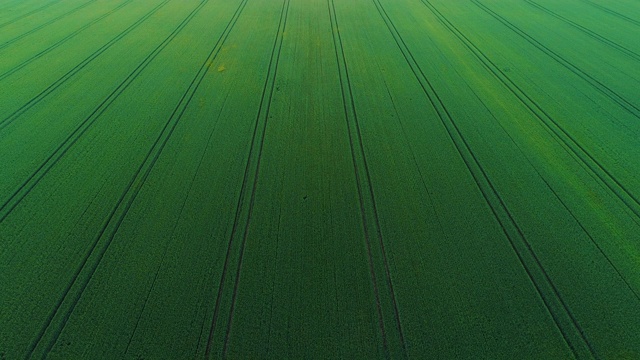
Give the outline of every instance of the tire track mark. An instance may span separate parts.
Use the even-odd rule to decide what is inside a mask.
[[[546,270],[503,199],[458,126],[432,84],[427,77],[390,19],[388,15],[383,17],[405,59],[423,90],[425,95],[435,110],[442,124],[460,156],[476,183],[484,199],[539,296],[554,322],[568,347],[577,358],[597,357],[596,353],[582,328],[561,295],[555,284]],[[435,15],[442,24],[458,37],[457,29],[427,0],[422,0],[423,4]],[[380,10],[384,11],[380,3]]]
[[[467,84],[474,94],[482,104],[489,114],[490,113],[495,123],[496,123],[501,127],[503,131],[510,139],[512,144],[514,144],[518,149],[520,153],[524,155],[527,161],[536,172],[541,180],[543,181],[548,189],[560,203],[563,207],[571,216],[586,235],[598,251],[606,260],[611,268],[616,272],[618,277],[622,280],[627,288],[634,296],[640,302],[640,294],[623,275],[619,268],[614,263],[601,246],[596,241],[576,215],[567,204],[553,188],[529,158],[526,153],[495,116],[491,110],[484,103],[475,91],[471,88],[471,84]],[[557,143],[564,148],[567,148],[560,142],[554,138]],[[589,171],[584,164],[580,164],[585,170]],[[591,174],[592,178],[597,179]],[[531,0],[523,0],[528,2]]]
[[[44,10],[60,2],[62,0],[55,0],[51,2],[29,12],[19,16],[13,19],[0,24],[0,29],[4,27],[14,23],[22,19],[39,12]]]
[[[573,218],[576,223],[587,236],[591,242],[608,263],[611,268],[616,272],[618,277],[623,281],[625,285],[640,303],[640,294],[633,287],[614,263],[604,250],[597,242],[569,206],[553,188],[552,186],[529,158],[526,153],[492,112],[473,90],[475,96],[479,99],[483,106],[491,115],[494,122],[498,124],[503,131],[509,138],[511,142],[526,159],[530,166],[536,172],[538,176],[545,184],[547,188],[562,206],[569,215]]]
[[[402,327],[394,289],[391,277],[378,214],[374,192],[358,119],[351,83],[342,40],[338,23],[334,0],[328,0],[329,15],[331,20],[333,40],[339,74],[344,113],[347,124],[351,154],[358,195],[370,273],[375,297],[379,328],[382,338],[384,354],[386,358],[393,358],[398,352],[403,359],[408,357],[406,344]],[[371,239],[372,235],[376,237],[381,252],[386,284],[393,309],[394,324],[399,340],[400,350],[391,348],[389,338],[385,324],[383,310],[381,293],[374,264],[373,246]],[[367,206],[372,210],[373,224],[369,224],[367,213]],[[375,236],[370,234],[370,226],[374,227]],[[369,204],[365,205],[365,198]]]
[[[114,239],[123,221],[167,143],[192,100],[196,91],[210,68],[206,65],[217,56],[228,33],[223,33],[218,39],[214,47],[185,92],[142,162],[108,216],[103,223],[102,228],[94,239],[91,246],[57,304],[50,314],[38,335],[30,345],[26,358],[33,358],[37,349],[41,345],[46,333],[53,325],[56,316],[62,317],[50,336],[51,338],[44,346],[41,358],[46,358],[58,339],[110,245]],[[170,36],[174,38],[208,2],[208,0],[202,0],[199,4],[180,24]],[[69,298],[75,284],[78,289],[73,293],[73,298]],[[80,276],[86,268],[86,275],[80,280]],[[105,240],[100,249],[97,248],[101,240]],[[65,301],[70,303],[64,311]],[[89,264],[90,257],[96,258]]]
[[[41,51],[35,55],[19,64],[8,70],[4,73],[0,74],[0,81],[2,81],[11,75],[25,67],[34,61],[38,59],[57,48],[66,42],[90,27],[116,12],[130,3],[134,0],[127,0],[115,8],[95,19],[84,25],[80,28],[61,39],[50,46]]]
[[[203,151],[195,171],[190,181],[189,187],[185,194],[178,216],[171,232],[171,237],[168,239],[160,261],[155,273],[153,280],[141,309],[138,315],[134,329],[131,334],[130,338],[125,349],[124,355],[127,355],[140,323],[145,310],[148,304],[150,296],[154,289],[160,271],[165,263],[166,255],[171,244],[175,241],[174,238],[179,222],[178,220],[181,218],[187,203],[190,194],[201,168],[209,148],[211,147],[213,136],[215,132],[215,123],[214,123],[208,137],[207,143]],[[227,93],[224,100],[223,100],[221,109],[216,120],[217,122],[224,108],[230,93]]]
[[[165,244],[159,265],[157,266],[150,286],[145,297],[142,307],[139,311],[136,317],[136,321],[126,346],[123,353],[123,359],[129,352],[129,350],[135,335],[139,327],[140,322],[149,302],[151,295],[155,289],[156,283],[163,265],[164,265],[167,254],[170,246],[169,246],[171,241],[168,240]],[[178,218],[182,214],[186,201],[182,205]],[[175,225],[174,230],[175,232]]]
[[[235,240],[241,238],[239,247],[233,287],[224,338],[221,351],[222,358],[226,358],[232,322],[237,296],[239,281],[246,242],[254,204],[265,134],[275,85],[275,81],[283,40],[283,35],[287,20],[290,0],[285,0],[281,8],[279,23],[272,50],[266,78],[253,131],[248,155],[233,223],[228,242],[217,294],[204,357],[208,360],[212,355],[214,338],[218,325],[226,282],[231,280],[228,274],[233,255]],[[249,201],[246,211],[244,205],[248,193]]]
[[[123,38],[153,15],[159,10],[172,0],[165,0],[156,6],[149,12],[135,22],[118,35],[105,44],[70,70],[57,80],[11,114],[4,119],[0,121],[0,130],[2,130],[18,118],[27,111],[36,105],[88,65],[100,55]]]
[[[529,96],[512,80],[485,54],[461,32],[456,29],[454,33],[463,43],[499,81],[509,89],[533,115],[537,117],[541,122],[584,166],[586,170],[591,173],[598,179],[634,214],[637,219],[640,219],[640,199],[628,189],[591,154],[582,145],[533,99]],[[482,5],[475,0],[470,1],[474,3],[482,8]]]
[[[12,39],[0,44],[0,50],[1,50],[25,37],[34,33],[46,27],[47,26],[52,24],[63,18],[76,12],[88,6],[97,1],[98,0],[89,0],[89,1],[71,10],[40,25],[35,27],[24,33]]]
[[[575,152],[575,149],[565,142],[561,135],[555,132],[546,122],[541,116],[546,116],[550,121],[554,120],[547,114],[514,83],[483,53],[461,33],[459,34],[465,39],[459,38],[464,44],[498,80],[514,94],[529,110],[536,117],[546,126],[548,131],[561,146],[571,152]],[[604,252],[600,246],[591,236],[564,202],[551,187],[542,176],[538,173],[549,188],[563,205],[576,220],[579,225],[610,264],[624,282],[629,290],[633,293],[636,298],[640,299],[640,295],[636,291]],[[579,164],[597,181],[598,180],[611,190],[616,195],[618,195],[603,178],[598,175],[580,156],[574,153],[573,157],[582,163]],[[619,199],[633,211],[630,205],[626,204],[624,198]],[[535,109],[537,106],[542,113],[537,113]],[[514,88],[510,88],[511,83]],[[530,104],[526,101],[529,100]]]
[[[329,13],[332,29],[332,35],[336,59],[336,63],[339,69],[339,79],[344,113],[347,124],[351,157],[354,169],[354,175],[356,181],[361,218],[367,251],[367,258],[369,266],[369,271],[372,283],[376,305],[378,324],[383,343],[383,350],[386,358],[389,358],[389,347],[380,297],[380,291],[378,286],[378,282],[373,264],[373,256],[371,248],[371,242],[369,234],[369,229],[364,202],[361,177],[354,142],[354,135],[351,129],[354,117],[355,107],[347,70],[341,38],[338,27],[334,1],[328,0]]]
[[[509,21],[505,18],[477,0],[470,0],[479,8],[494,18],[538,49],[558,63],[576,75],[596,90],[617,104],[636,118],[640,119],[640,107],[635,105],[600,81],[595,78],[580,68],[549,48]]]
[[[584,233],[586,234],[590,241],[604,258],[612,269],[616,272],[618,278],[623,281],[626,287],[640,303],[640,294],[625,277],[620,270],[614,263],[604,250],[593,237],[578,218],[575,214],[569,207],[566,203],[552,187],[542,175],[535,169],[541,179],[543,180],[547,187],[553,194],[567,212],[571,215],[574,220],[579,226]]]
[[[403,136],[411,154],[412,160],[420,177],[422,187],[427,195],[429,207],[434,209],[434,214],[438,227],[443,235],[448,238],[449,237],[446,233],[445,228],[439,214],[435,209],[437,208],[434,201],[431,193],[429,190],[425,176],[419,164],[417,154],[409,139],[408,132],[403,123],[395,101],[393,98],[390,88],[385,79],[385,86],[389,99],[391,99],[395,115],[395,118],[402,131]]]
[[[36,169],[33,173],[27,177],[0,207],[0,223],[4,221],[10,214],[29,193],[50,170],[67,152],[97,120],[107,109],[129,86],[160,52],[164,49],[177,33],[174,32],[154,49],[104,100],[94,109],[92,113],[81,122],[54,150]]]
[[[522,0],[524,1],[532,6],[537,8],[542,11],[564,22],[606,45],[607,45],[621,52],[635,60],[640,62],[640,55],[632,50],[589,29],[569,19],[534,1],[530,0]]]
[[[619,18],[620,19],[628,22],[635,25],[640,26],[640,21],[636,20],[625,15],[605,7],[594,2],[589,0],[581,0],[581,1],[590,5],[602,11]]]

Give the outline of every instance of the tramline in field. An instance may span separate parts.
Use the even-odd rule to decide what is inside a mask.
[[[0,0],[0,358],[95,359],[287,358],[616,359],[640,357],[640,160],[640,42],[640,4],[630,0],[469,0],[226,0]]]

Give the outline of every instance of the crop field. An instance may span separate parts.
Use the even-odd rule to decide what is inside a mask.
[[[640,0],[0,0],[0,359],[468,359],[640,359]]]

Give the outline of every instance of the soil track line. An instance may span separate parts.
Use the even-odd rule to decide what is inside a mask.
[[[0,224],[7,217],[49,171],[96,121],[106,110],[124,91],[165,47],[176,34],[173,33],[154,49],[103,101],[94,109],[92,113],[81,122],[31,174],[21,184],[0,207]]]
[[[524,1],[532,6],[537,8],[542,11],[566,23],[593,38],[621,52],[637,61],[640,61],[640,55],[632,50],[589,29],[557,13],[548,8],[541,5],[534,1],[530,0],[522,0]]]
[[[35,351],[43,339],[48,329],[53,325],[53,321],[57,314],[64,312],[59,324],[52,331],[51,338],[44,347],[41,357],[45,358],[52,349],[96,270],[114,238],[128,211],[135,200],[141,188],[154,166],[173,132],[184,114],[201,82],[209,69],[208,65],[218,54],[224,41],[243,7],[244,1],[240,6],[219,38],[214,47],[183,95],[142,163],[139,167],[103,225],[101,230],[94,240],[92,245],[55,308],[51,313],[36,339],[32,343],[26,358],[33,358]],[[183,29],[209,0],[203,0],[172,33],[172,39]],[[74,285],[79,283],[78,287],[66,310],[62,310],[63,305]],[[105,239],[101,248],[96,252],[97,246],[101,239]],[[80,276],[84,268],[88,268],[84,277],[80,280]],[[92,255],[96,258],[93,263],[89,265],[89,260]]]
[[[35,55],[19,64],[8,70],[4,73],[0,74],[0,81],[1,81],[23,68],[32,62],[40,58],[55,49],[69,40],[95,24],[119,10],[127,5],[134,0],[127,0],[122,3],[116,7],[106,13],[84,25],[78,29],[41,51]]]
[[[131,25],[118,35],[105,44],[66,73],[56,81],[4,119],[0,121],[0,131],[18,118],[27,111],[40,102],[71,78],[108,49],[144,22],[172,0],[165,0],[155,7],[148,13]]]
[[[355,104],[353,92],[337,17],[334,0],[328,0],[328,6],[332,29],[333,40],[339,74],[345,119],[347,123],[350,149],[358,193],[359,202],[369,266],[369,270],[375,296],[379,327],[381,333],[385,357],[394,358],[398,354],[403,358],[407,358],[408,354],[395,293],[391,276],[382,232],[371,178]],[[382,257],[382,264],[384,271],[385,280],[392,307],[395,330],[399,339],[399,344],[390,345],[389,336],[385,325],[381,295],[374,264],[373,247],[371,237],[377,237],[377,244]],[[367,214],[367,207],[372,212],[373,224],[370,224]],[[370,234],[370,226],[374,227],[375,235]]]
[[[40,30],[45,27],[54,23],[59,20],[80,10],[88,6],[97,1],[98,0],[91,0],[61,15],[33,28],[26,32],[12,39],[0,44],[0,50],[31,34]]]
[[[617,17],[623,20],[635,25],[640,26],[640,21],[634,19],[615,11],[598,4],[594,3],[593,1],[587,0],[580,0],[602,11]]]
[[[239,236],[241,241],[235,273],[235,278],[222,348],[221,358],[225,358],[228,350],[228,345],[239,283],[245,246],[254,203],[265,133],[269,115],[272,97],[274,92],[276,74],[283,41],[283,35],[287,20],[290,0],[284,0],[280,15],[279,24],[272,49],[267,75],[264,86],[254,127],[246,165],[231,232],[228,242],[217,294],[214,310],[205,351],[205,360],[212,357],[214,335],[218,327],[218,322],[222,305],[224,291],[227,280],[229,268],[232,261],[234,244]],[[249,194],[249,202],[245,215],[244,204],[248,192]],[[244,226],[240,225],[244,220]]]
[[[382,17],[393,36],[396,43],[423,90],[424,94],[432,105],[452,142],[476,183],[487,204],[510,244],[515,254],[568,346],[577,358],[597,357],[592,346],[586,337],[583,330],[560,294],[556,286],[542,264],[504,201],[482,165],[476,156],[439,95],[417,62],[415,58],[381,5],[379,4]],[[451,32],[449,25],[454,26],[434,8],[428,0],[422,1]]]
[[[544,182],[546,187],[554,196],[566,211],[573,218],[576,223],[587,236],[592,244],[605,259],[611,267],[617,274],[619,278],[623,281],[626,286],[640,303],[640,293],[637,292],[603,249],[592,236],[568,205],[554,189],[544,176],[536,167],[513,137],[509,133],[495,116],[491,110],[483,103],[483,105],[491,115],[493,119],[500,127],[510,140],[518,149],[521,154],[526,158],[531,167],[537,174],[540,179]]]
[[[438,12],[436,15],[440,18],[442,22],[480,61],[494,76],[497,79],[513,93],[530,112],[539,119],[544,126],[554,135],[558,142],[562,145],[580,161],[584,168],[602,182],[635,216],[636,224],[640,218],[640,199],[628,189],[618,180],[566,130],[534,100],[528,95],[514,82],[485,54],[459,30]]]
[[[62,0],[55,0],[51,2],[29,12],[21,15],[13,19],[0,24],[0,29],[6,26],[14,23],[24,18],[44,10],[53,5],[60,2]]]
[[[274,64],[273,73],[273,77],[270,86],[268,99],[264,111],[264,120],[262,128],[260,132],[258,152],[256,158],[255,172],[251,186],[251,193],[246,222],[244,227],[239,257],[236,272],[232,296],[231,304],[228,317],[222,354],[223,358],[226,358],[234,313],[237,297],[245,247],[247,240],[249,227],[255,203],[255,197],[259,175],[260,167],[264,145],[266,129],[269,116],[272,99],[275,87],[275,83],[283,40],[283,35],[286,27],[289,10],[290,0],[285,0],[284,16],[282,22],[277,53]],[[261,105],[259,113],[263,110]]]
[[[167,238],[163,254],[155,272],[154,278],[150,287],[143,305],[137,317],[135,326],[130,338],[125,349],[124,355],[127,354],[134,338],[151,295],[155,287],[156,281],[161,270],[166,260],[166,255],[170,247],[175,241],[174,236],[181,217],[188,200],[193,187],[201,168],[208,150],[212,146],[212,141],[216,126],[214,123],[209,134],[206,146],[201,155],[200,160],[191,180],[188,189],[185,193],[186,195],[180,207],[180,211],[171,232],[171,236]],[[227,92],[220,111],[216,120],[216,125],[229,96],[229,92]]]
[[[636,118],[640,119],[640,108],[626,99],[622,96],[594,77],[546,46],[512,23],[505,18],[477,0],[471,0],[471,2],[487,13],[535,47],[586,82],[596,90],[616,103]]]

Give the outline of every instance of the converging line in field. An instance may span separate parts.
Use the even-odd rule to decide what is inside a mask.
[[[30,29],[30,30],[12,39],[0,44],[0,50],[38,31],[62,19],[67,16],[72,14],[90,5],[97,0],[91,0],[71,10],[40,25]]]
[[[0,82],[11,75],[25,67],[34,61],[40,58],[50,52],[82,32],[87,29],[121,9],[132,2],[134,0],[126,0],[121,4],[95,19],[89,22],[61,39],[50,46],[44,49],[28,59],[8,70],[4,73],[0,75]]]
[[[408,357],[407,348],[390,271],[378,214],[374,192],[358,119],[352,88],[341,35],[340,33],[334,1],[329,0],[328,4],[332,30],[334,46],[339,73],[344,114],[347,125],[351,155],[357,189],[370,273],[376,305],[379,327],[382,338],[383,351],[386,358]],[[385,324],[382,295],[376,274],[371,233],[375,233],[378,240],[377,244],[382,257],[382,264],[385,277],[385,283],[392,308],[395,331],[398,341],[390,341],[390,337]],[[373,217],[373,223],[369,222],[369,217]]]
[[[640,21],[637,20],[629,17],[616,11],[610,9],[606,7],[589,0],[580,0],[602,11],[617,17],[623,20],[635,25],[640,26]]]
[[[254,126],[245,169],[236,207],[236,211],[228,243],[217,293],[216,300],[205,352],[205,359],[213,358],[214,344],[214,336],[218,330],[220,314],[225,296],[225,286],[228,281],[233,281],[229,277],[234,276],[226,327],[220,350],[216,349],[217,355],[226,359],[237,297],[246,242],[253,210],[266,129],[273,95],[285,28],[287,23],[290,0],[285,0],[282,6],[278,27],[271,53],[267,74]],[[234,254],[234,245],[239,237],[240,241],[234,272],[229,273]]]
[[[132,178],[116,204],[111,211],[94,241],[54,309],[50,314],[42,329],[32,343],[27,353],[28,358],[34,357],[36,351],[42,342],[50,328],[54,327],[49,336],[49,341],[43,347],[40,357],[45,358],[54,346],[81,297],[114,238],[123,221],[163,150],[189,104],[208,69],[205,61],[174,110],[143,161]],[[155,56],[171,42],[204,6],[209,0],[202,0],[148,58],[148,62],[144,62],[129,76],[132,80]],[[214,56],[221,47],[217,45],[211,52],[210,57]],[[69,300],[68,296],[76,286],[73,298]],[[105,241],[102,247],[96,252],[101,239]],[[58,315],[62,317],[56,325],[54,321]],[[69,302],[66,310],[62,309],[65,302]],[[89,261],[92,256],[95,260],[89,265]],[[221,44],[222,35],[216,44]],[[85,275],[81,278],[81,274],[86,268]]]
[[[21,15],[13,19],[0,24],[0,29],[4,27],[14,23],[31,15],[35,14],[48,8],[52,6],[61,1],[62,0],[55,0],[46,4],[39,8],[37,8],[31,11]]]
[[[108,49],[132,31],[143,23],[168,3],[173,0],[165,0],[156,6],[149,12],[135,22],[118,35],[105,44],[84,60],[75,66],[56,81],[4,119],[0,121],[0,130],[2,130],[52,93],[89,64]]]
[[[593,38],[621,52],[637,61],[640,61],[640,55],[632,50],[587,28],[561,15],[560,15],[546,7],[545,7],[534,1],[530,0],[523,0],[532,6],[537,8],[546,13],[566,23]]]
[[[588,151],[534,100],[529,96],[498,67],[493,63],[489,57],[485,54],[451,23],[443,23],[480,61],[503,85],[507,87],[533,115],[537,117],[550,133],[582,163],[584,167],[598,179],[635,215],[636,221],[640,218],[640,199],[625,186],[592,155]],[[475,0],[471,1],[494,17],[499,16]],[[435,15],[444,18],[439,12]]]
[[[587,83],[596,90],[610,99],[636,118],[640,119],[640,108],[594,77],[546,46],[512,23],[482,3],[476,0],[471,0],[471,2],[521,37],[555,61],[576,75]]]
[[[580,325],[577,321],[536,254],[482,165],[474,153],[446,106],[429,80],[415,59],[412,53],[391,21],[381,4],[374,0],[389,30],[415,76],[425,95],[435,110],[447,133],[476,183],[481,193],[526,273],[544,304],[571,351],[578,357],[584,356],[588,357],[595,356],[596,353]],[[423,0],[424,5],[451,31],[452,24],[427,0]]]
[[[81,122],[31,174],[20,185],[8,198],[0,207],[0,223],[6,219],[7,217],[51,169],[98,119],[115,101],[156,57],[168,44],[178,32],[174,32],[153,50],[107,97],[94,109],[92,113]]]

